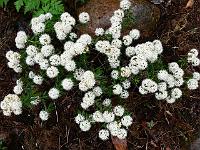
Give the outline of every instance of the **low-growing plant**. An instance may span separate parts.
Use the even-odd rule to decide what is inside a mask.
[[[18,13],[22,8],[24,10],[24,14],[29,13],[27,12],[33,13],[33,16],[39,16],[40,14],[49,13],[53,14],[54,15],[59,15],[64,12],[64,6],[61,0],[16,0],[14,3],[15,7]],[[9,1],[10,0],[0,0],[0,7],[6,6]]]
[[[20,116],[23,107],[33,107],[39,104],[42,109],[39,114],[42,121],[46,121],[50,116],[51,111],[53,111],[56,100],[64,97],[67,93],[73,95],[72,98],[81,105],[77,110],[77,115],[74,120],[79,126],[82,131],[88,131],[94,123],[101,124],[102,129],[99,132],[99,137],[103,140],[107,140],[110,135],[123,139],[127,137],[127,128],[132,125],[133,120],[129,111],[124,107],[130,91],[137,88],[141,96],[147,94],[154,94],[156,99],[165,101],[168,103],[173,103],[182,97],[182,89],[187,88],[191,90],[197,89],[200,76],[199,72],[194,72],[192,77],[188,77],[178,63],[174,62],[167,64],[162,60],[163,47],[161,41],[156,40],[134,45],[133,44],[140,36],[140,31],[136,29],[132,29],[126,36],[121,33],[123,19],[131,4],[128,0],[122,0],[120,3],[120,9],[116,10],[110,19],[111,25],[108,29],[96,28],[94,38],[87,34],[77,35],[75,26],[79,24],[86,24],[90,21],[90,17],[88,13],[84,12],[79,15],[79,21],[77,21],[67,12],[63,13],[58,21],[52,20],[52,13],[43,14],[31,20],[31,28],[33,32],[33,36],[29,36],[23,31],[19,31],[15,39],[16,45],[20,52],[8,51],[6,57],[8,60],[8,66],[18,73],[19,77],[13,90],[15,94],[8,94],[1,103],[1,107],[4,115],[9,116],[13,113]],[[187,67],[194,67],[200,65],[200,61],[198,57],[198,52],[195,48],[188,53],[187,60]]]

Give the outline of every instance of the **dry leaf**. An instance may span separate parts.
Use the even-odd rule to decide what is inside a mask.
[[[194,3],[194,0],[189,0],[187,3],[186,8],[192,8]]]
[[[112,143],[113,143],[116,150],[128,150],[127,145],[127,140],[126,139],[122,140],[116,137],[112,137]]]

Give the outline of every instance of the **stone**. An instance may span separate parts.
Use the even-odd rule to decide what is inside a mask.
[[[82,25],[78,27],[78,31],[79,30],[81,34],[86,33],[87,33],[93,36],[95,33],[95,29],[98,28],[102,28],[107,29],[111,26],[110,20],[109,20],[115,10],[119,9],[119,0],[90,0],[88,3],[77,9],[77,16],[82,12],[88,12],[90,16],[90,22],[86,25]],[[128,23],[124,29],[123,27],[122,34],[124,35],[128,33],[131,29],[135,28],[140,30],[141,32],[141,36],[146,38],[152,35],[154,30],[155,30],[157,25],[160,18],[160,9],[156,6],[153,4],[145,0],[130,0],[132,4],[131,8],[130,9],[131,15],[133,15],[134,21]]]

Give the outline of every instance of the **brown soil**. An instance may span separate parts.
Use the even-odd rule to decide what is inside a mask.
[[[200,131],[200,89],[192,92],[186,91],[184,97],[174,104],[170,105],[163,102],[158,102],[152,97],[143,97],[134,93],[130,97],[127,101],[127,106],[133,114],[134,122],[129,131],[127,142],[129,150],[189,150],[192,142],[198,138]],[[76,101],[73,100],[73,95],[68,95],[63,99],[55,103],[56,109],[52,114],[50,119],[43,124],[38,117],[39,108],[35,108],[31,110],[24,110],[24,115],[8,117],[3,116],[0,110],[0,140],[4,140],[9,150],[67,150],[113,150],[114,148],[111,140],[105,142],[98,139],[98,127],[93,127],[91,131],[86,133],[81,132],[79,128],[74,122]],[[164,0],[166,1],[158,6],[161,8],[162,14],[160,22],[154,35],[147,40],[151,40],[156,38],[161,39],[165,48],[165,52],[164,57],[168,62],[177,60],[178,56],[184,55],[192,48],[200,49],[200,2],[196,0],[194,6],[189,10],[184,9],[188,0]],[[16,50],[14,41],[17,31],[22,28],[29,32],[30,32],[27,23],[30,18],[23,19],[22,14],[17,14],[14,9],[0,9],[0,94],[0,100],[12,90],[16,78],[16,74],[8,68],[6,64],[5,53],[9,50]],[[154,125],[151,129],[148,127],[148,123],[153,121]],[[196,69],[200,72],[200,67]],[[196,150],[200,150],[200,146],[196,149]]]

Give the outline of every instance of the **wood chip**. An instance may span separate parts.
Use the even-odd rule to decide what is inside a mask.
[[[113,143],[116,150],[128,150],[127,145],[127,140],[126,139],[122,140],[116,137],[112,137],[112,143]]]
[[[192,8],[194,4],[194,0],[189,0],[187,3],[186,8]]]

